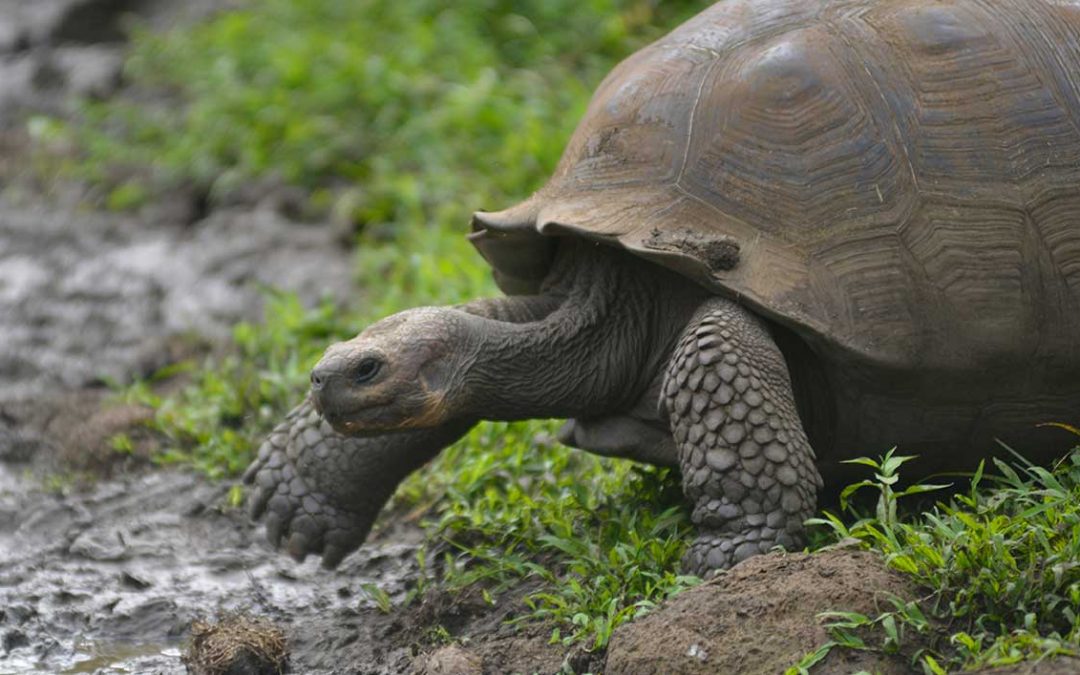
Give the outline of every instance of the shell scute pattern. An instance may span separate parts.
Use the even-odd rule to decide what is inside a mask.
[[[889,369],[978,368],[1005,357],[1047,350],[1080,358],[1073,336],[1080,333],[1080,22],[1078,0],[818,0],[724,0],[625,62],[604,80],[550,183],[523,205],[499,214],[484,227],[525,237],[564,232],[621,246],[748,305],[849,358]],[[679,227],[702,242],[725,241],[735,256],[719,265],[706,254],[708,246],[664,245]],[[488,260],[501,267],[494,242]]]

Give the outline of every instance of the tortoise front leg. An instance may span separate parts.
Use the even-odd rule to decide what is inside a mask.
[[[784,358],[760,320],[731,301],[712,299],[698,310],[681,339],[667,371],[661,400],[668,413],[677,446],[685,496],[693,503],[692,520],[700,532],[684,558],[684,567],[697,575],[727,567],[779,544],[789,549],[804,544],[803,523],[815,510],[817,489],[822,485],[811,448],[799,418]]]
[[[304,399],[271,433],[261,446],[256,459],[246,471],[243,480],[254,488],[248,507],[253,519],[265,515],[267,538],[274,547],[281,545],[298,561],[310,554],[321,554],[323,566],[335,568],[344,557],[362,545],[380,511],[402,480],[466,433],[474,422],[467,421],[456,422],[436,428],[363,437],[347,437],[333,430],[314,408],[309,399]]]

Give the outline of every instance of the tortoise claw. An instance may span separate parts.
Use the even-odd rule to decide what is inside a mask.
[[[342,437],[324,424],[309,402],[305,401],[290,412],[261,445],[256,458],[243,474],[243,482],[252,487],[248,497],[248,513],[253,520],[264,519],[267,539],[274,548],[281,548],[299,563],[309,555],[323,553],[325,541],[332,538],[335,543],[323,563],[326,568],[336,567],[344,557],[362,544],[374,515],[365,512],[355,513],[316,489],[320,485],[336,485],[338,464],[326,462],[324,458],[332,455],[341,463],[343,450],[362,441]]]
[[[308,399],[290,412],[261,445],[257,457],[244,474],[244,482],[254,486],[248,508],[252,518],[265,520],[268,541],[275,547],[284,547],[289,555],[300,561],[310,554],[322,554],[324,567],[333,568],[364,542],[379,511],[404,477],[421,466],[444,447],[461,437],[473,424],[467,421],[428,430],[363,437],[347,437],[335,431],[322,419]]]

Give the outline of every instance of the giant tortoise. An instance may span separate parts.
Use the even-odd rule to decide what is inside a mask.
[[[693,573],[721,569],[775,546],[798,547],[824,481],[843,480],[841,460],[897,446],[920,455],[922,472],[969,468],[1003,441],[1040,460],[1065,450],[1067,441],[1039,422],[1076,422],[1080,409],[1080,0],[724,0],[624,61],[601,83],[551,180],[528,200],[505,211],[475,213],[470,237],[507,297],[403,311],[330,348],[311,374],[311,395],[271,435],[246,476],[256,484],[253,512],[266,514],[269,537],[298,557],[319,552],[331,567],[361,544],[376,513],[399,481],[480,420],[566,418],[562,442],[591,451],[679,467],[698,534],[683,563]]]

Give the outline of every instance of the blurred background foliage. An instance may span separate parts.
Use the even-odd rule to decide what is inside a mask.
[[[337,208],[361,225],[441,224],[461,231],[471,210],[507,205],[538,188],[552,170],[594,87],[615,63],[709,3],[684,0],[478,0],[464,3],[428,0],[256,0],[246,10],[225,14],[198,27],[162,34],[140,33],[125,72],[133,85],[164,96],[114,100],[86,107],[86,123],[76,130],[87,159],[82,168],[98,181],[121,180],[127,206],[133,194],[147,194],[189,180],[214,196],[225,195],[251,179],[272,178],[307,189],[315,209]]]

